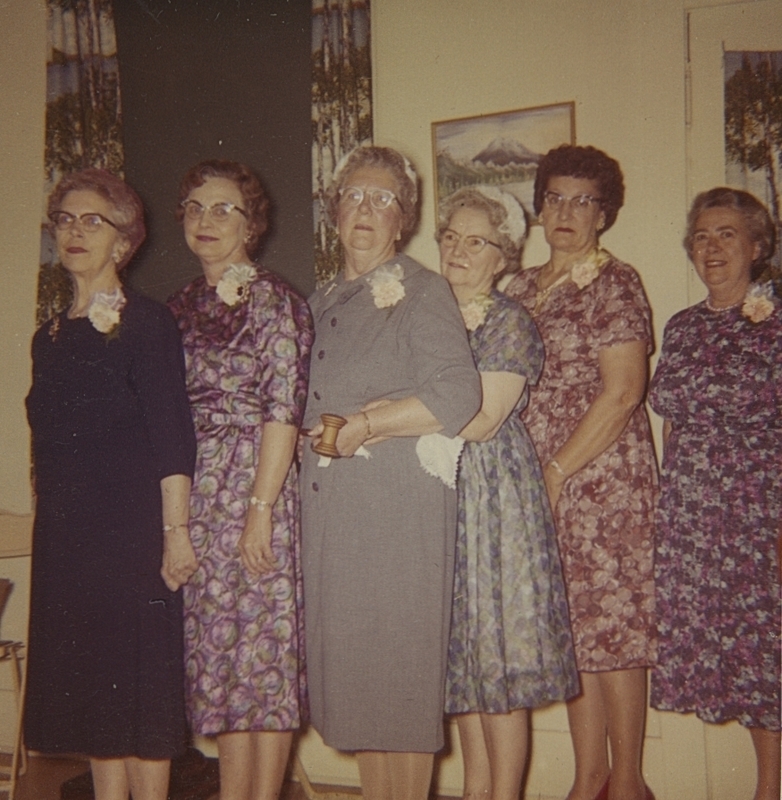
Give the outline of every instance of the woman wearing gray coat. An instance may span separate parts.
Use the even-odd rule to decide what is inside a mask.
[[[445,437],[454,437],[479,409],[482,391],[458,308],[446,280],[396,250],[412,231],[416,221],[417,181],[409,161],[390,148],[365,147],[355,150],[334,175],[329,209],[343,245],[344,267],[337,277],[318,289],[310,300],[316,332],[305,425],[317,446],[323,433],[320,414],[335,413],[348,420],[335,439],[340,458],[322,458],[306,447],[302,468],[303,546],[307,656],[312,720],[328,745],[357,753],[364,798],[387,800],[427,797],[434,753],[443,746],[442,713],[454,559],[456,496],[452,485],[457,455]]]

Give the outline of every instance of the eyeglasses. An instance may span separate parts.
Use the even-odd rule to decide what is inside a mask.
[[[457,233],[450,229],[446,229],[440,237],[440,244],[451,249],[455,249],[460,242],[464,250],[471,255],[476,255],[483,251],[487,244],[495,247],[501,250],[501,245],[480,236],[474,235],[459,236]]]
[[[49,215],[49,218],[58,231],[65,231],[70,230],[77,222],[82,230],[89,233],[94,233],[101,229],[102,225],[105,223],[116,229],[119,227],[109,219],[98,213],[86,213],[77,216],[65,211],[56,211]]]
[[[544,203],[546,207],[552,210],[558,210],[568,205],[576,212],[584,213],[590,208],[592,204],[599,204],[602,199],[587,194],[583,194],[568,198],[563,196],[556,192],[552,191],[546,191],[543,196]]]
[[[360,206],[366,195],[371,206],[378,210],[386,210],[397,198],[395,194],[389,190],[377,188],[373,188],[364,190],[358,187],[345,187],[339,191],[340,202],[348,206],[355,207]]]
[[[219,202],[209,206],[205,206],[195,200],[189,199],[181,202],[180,204],[183,209],[186,218],[192,220],[199,220],[204,216],[205,212],[209,214],[210,218],[216,222],[223,222],[228,219],[232,211],[236,210],[246,218],[249,218],[247,212],[234,203],[226,202]]]

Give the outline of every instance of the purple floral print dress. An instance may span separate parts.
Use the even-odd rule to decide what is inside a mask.
[[[201,276],[168,301],[182,333],[187,369],[187,384],[198,441],[198,456],[191,500],[191,536],[200,567],[184,588],[186,688],[189,717],[194,734],[211,735],[235,731],[289,730],[298,728],[307,716],[306,684],[304,662],[303,597],[300,557],[299,497],[295,467],[288,475],[273,510],[272,546],[279,569],[255,578],[243,568],[237,549],[253,489],[264,423],[272,421],[299,426],[305,406],[312,328],[307,303],[277,277],[259,269],[244,298],[229,307]]]
[[[704,722],[719,723],[734,719],[746,726],[780,731],[780,636],[782,625],[777,539],[782,525],[782,309],[777,299],[772,316],[757,324],[746,319],[738,306],[715,314],[702,303],[676,314],[666,326],[661,357],[651,385],[650,402],[655,411],[673,424],[663,457],[656,562],[659,662],[652,674],[651,704],[657,709],[696,713]]]

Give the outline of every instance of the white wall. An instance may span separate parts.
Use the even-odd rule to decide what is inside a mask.
[[[4,34],[0,50],[0,175],[0,249],[3,259],[0,275],[0,473],[0,550],[17,540],[16,533],[20,527],[18,518],[4,515],[3,510],[27,515],[31,510],[29,434],[23,404],[30,382],[29,346],[34,329],[35,299],[40,237],[41,189],[43,182],[44,114],[45,108],[45,12],[42,0],[1,0],[0,5],[0,29]],[[13,579],[15,587],[2,621],[2,638],[26,639],[29,588],[29,558],[0,559],[0,575]],[[13,739],[11,722],[15,718],[9,665],[0,663],[0,748],[9,749]]]

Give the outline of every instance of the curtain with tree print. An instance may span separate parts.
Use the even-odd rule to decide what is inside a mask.
[[[336,231],[328,223],[325,216],[324,197],[335,167],[343,156],[360,143],[372,141],[370,22],[369,0],[312,0],[312,141],[313,209],[315,229],[314,245],[316,280],[319,285],[332,277],[341,267],[341,259]]]
[[[44,207],[49,194],[62,176],[72,171],[88,167],[101,167],[121,176],[123,164],[119,78],[112,0],[47,0],[47,85]],[[38,283],[37,324],[41,324],[67,306],[72,298],[70,280],[58,261],[53,239],[49,233],[44,215],[42,229],[40,267]]]

